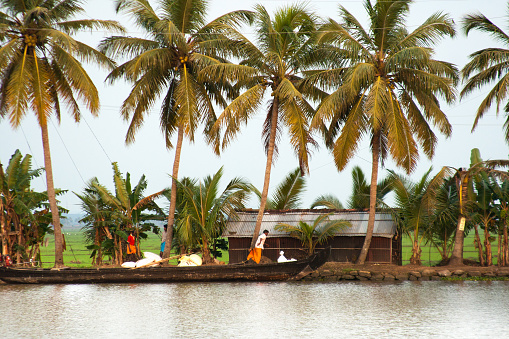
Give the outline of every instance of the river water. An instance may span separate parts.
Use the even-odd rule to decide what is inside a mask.
[[[509,281],[481,282],[446,282],[438,281],[416,282],[407,281],[390,283],[360,282],[319,283],[312,282],[272,283],[211,283],[131,284],[51,285],[0,285],[0,338],[236,338],[391,338],[395,337],[444,338],[507,338],[509,334]]]

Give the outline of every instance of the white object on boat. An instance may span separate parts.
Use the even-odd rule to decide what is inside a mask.
[[[280,251],[280,256],[277,261],[278,262],[285,262],[289,261],[287,259],[284,255],[284,251]]]
[[[202,264],[202,258],[199,256],[195,254],[193,254],[189,256],[184,256],[180,258],[180,263],[177,265],[180,266],[201,266]]]
[[[136,263],[134,262],[125,262],[121,264],[121,267],[126,268],[132,268],[136,267]]]
[[[195,263],[190,260],[189,256],[184,256],[180,258],[180,262],[179,262],[178,266],[182,267],[183,266],[198,266]]]
[[[277,261],[278,261],[278,263],[288,262],[297,261],[297,260],[293,258],[291,259],[287,259],[284,255],[284,251],[280,251],[280,256]]]
[[[141,259],[136,262],[136,267],[145,266],[153,262],[154,262],[154,260],[147,258],[143,258],[145,259]],[[153,265],[149,265],[152,266],[156,266],[159,264],[155,264]]]
[[[202,264],[202,259],[199,255],[195,254],[193,254],[189,256],[190,260],[198,266],[201,266]]]
[[[144,257],[147,259],[152,259],[152,261],[160,261],[163,259],[160,256],[154,253],[150,252],[143,252]]]

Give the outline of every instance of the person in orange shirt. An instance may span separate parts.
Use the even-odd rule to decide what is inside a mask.
[[[258,238],[255,244],[255,248],[251,250],[247,258],[247,260],[253,259],[251,260],[255,261],[258,265],[261,259],[262,251],[264,249],[265,241],[269,232],[268,230],[264,230],[263,232]]]

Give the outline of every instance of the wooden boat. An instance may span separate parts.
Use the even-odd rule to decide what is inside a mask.
[[[260,264],[195,266],[183,267],[169,266],[141,268],[137,269],[115,268],[92,268],[88,269],[78,268],[55,269],[43,268],[22,268],[0,267],[0,280],[5,283],[16,284],[76,284],[99,283],[152,283],[214,281],[275,281],[296,280],[317,269],[326,262],[330,254],[330,248],[327,248],[303,260],[281,263]]]

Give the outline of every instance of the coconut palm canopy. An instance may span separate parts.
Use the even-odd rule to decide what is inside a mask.
[[[476,51],[469,56],[470,60],[462,70],[462,75],[466,83],[461,92],[461,96],[463,97],[491,83],[495,83],[478,108],[473,126],[472,131],[477,127],[479,121],[489,109],[492,104],[496,103],[496,112],[498,113],[501,105],[504,105],[504,111],[507,116],[504,125],[506,142],[509,142],[509,102],[506,98],[509,93],[509,89],[507,85],[509,78],[509,49],[506,47],[509,43],[509,35],[486,16],[480,13],[466,15],[462,21],[464,33],[467,35],[472,31],[476,30],[493,37],[502,47],[494,46]],[[509,22],[509,2],[506,6],[506,17],[505,15],[506,26]]]
[[[435,13],[411,31],[407,28],[406,19],[410,11],[411,0],[392,0],[376,2],[365,0],[364,7],[369,19],[367,29],[343,6],[339,6],[340,22],[332,19],[322,26],[318,41],[323,44],[322,50],[337,54],[337,58],[328,60],[333,68],[310,73],[310,82],[319,83],[333,91],[320,105],[310,127],[317,129],[330,122],[327,139],[333,139],[330,143],[337,168],[342,171],[355,154],[362,138],[366,136],[370,139],[372,156],[372,167],[370,201],[370,224],[365,244],[357,262],[363,263],[369,247],[376,206],[378,167],[389,157],[409,173],[416,168],[419,146],[430,159],[434,156],[437,138],[431,127],[435,126],[445,136],[451,136],[452,127],[439,103],[439,98],[452,103],[456,97],[455,86],[458,80],[458,69],[451,63],[434,59],[434,47],[442,38],[455,35],[452,19],[447,14]]]

